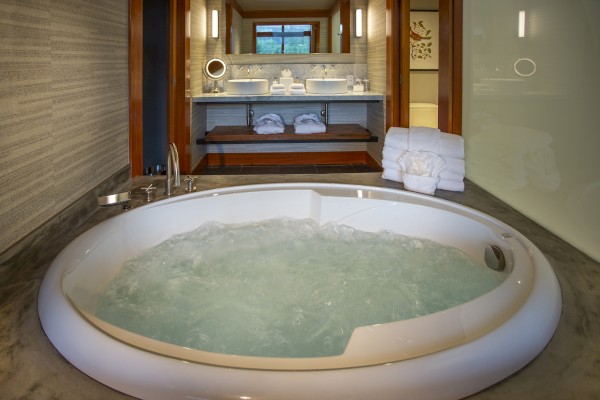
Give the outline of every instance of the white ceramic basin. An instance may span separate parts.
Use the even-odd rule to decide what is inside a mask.
[[[306,89],[307,93],[318,94],[341,94],[346,93],[347,89],[347,80],[342,78],[310,78],[306,80]]]
[[[268,93],[269,91],[268,81],[265,79],[235,79],[231,80],[228,80],[226,89],[228,94],[233,95],[255,95]]]

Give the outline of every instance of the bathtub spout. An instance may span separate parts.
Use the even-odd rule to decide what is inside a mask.
[[[165,195],[170,196],[174,191],[174,187],[180,186],[180,178],[179,163],[178,152],[176,147],[174,143],[170,143],[168,151],[167,168],[167,172],[165,184]]]

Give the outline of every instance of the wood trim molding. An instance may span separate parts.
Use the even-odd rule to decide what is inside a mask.
[[[143,0],[129,0],[129,50],[128,54],[129,90],[129,147],[131,170],[132,177],[143,175]]]
[[[257,165],[296,165],[319,164],[366,164],[373,167],[380,168],[379,164],[365,151],[347,151],[345,152],[313,152],[289,153],[208,153],[202,160],[194,171],[195,174],[207,166]]]
[[[442,131],[461,135],[462,115],[462,0],[440,0],[440,47],[439,92],[439,126]]]
[[[453,0],[453,23],[452,27],[453,31],[453,56],[452,60],[453,70],[452,80],[453,84],[452,89],[452,97],[453,101],[452,114],[452,119],[448,133],[462,134],[462,108],[463,64],[463,0]]]

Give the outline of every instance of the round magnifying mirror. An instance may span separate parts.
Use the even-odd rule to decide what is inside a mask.
[[[205,74],[211,79],[218,80],[223,78],[227,70],[227,66],[223,60],[217,58],[213,58],[206,63],[204,70]]]

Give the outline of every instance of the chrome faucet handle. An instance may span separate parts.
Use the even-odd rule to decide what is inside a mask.
[[[148,203],[154,200],[154,192],[157,188],[151,184],[146,187],[141,187],[141,189],[145,191],[146,196],[144,200],[144,203]]]
[[[183,181],[187,182],[187,187],[185,190],[186,194],[187,193],[195,192],[197,190],[195,186],[193,186],[193,184],[195,180],[193,177],[188,175],[186,179]]]

